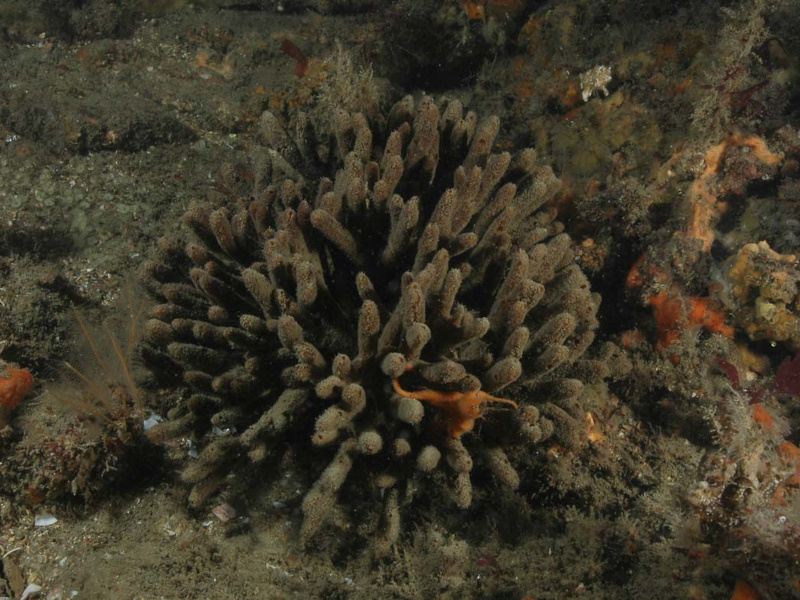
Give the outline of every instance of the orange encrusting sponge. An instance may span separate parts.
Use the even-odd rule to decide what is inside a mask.
[[[657,349],[662,350],[678,340],[683,330],[694,326],[699,325],[712,332],[719,333],[728,338],[732,338],[734,334],[734,329],[725,323],[725,314],[721,311],[712,307],[710,297],[687,297],[673,296],[666,292],[661,292],[648,298],[648,302],[653,308],[659,335]]]
[[[34,384],[34,379],[31,373],[24,369],[19,369],[6,365],[5,370],[5,377],[0,376],[0,426],[4,426],[11,412],[16,408],[32,389]]]

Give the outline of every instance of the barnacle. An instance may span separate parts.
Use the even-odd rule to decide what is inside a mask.
[[[316,480],[303,499],[302,542],[308,542],[330,516],[342,489],[371,490],[367,502],[383,502],[378,550],[393,544],[400,532],[400,507],[422,494],[449,496],[460,508],[472,504],[473,470],[487,472],[507,490],[521,484],[513,460],[525,460],[535,444],[554,435],[562,447],[577,448],[586,440],[585,409],[579,404],[584,382],[602,380],[613,366],[613,347],[591,360],[584,355],[594,339],[599,299],[574,261],[570,241],[548,204],[561,185],[549,167],[538,165],[533,149],[512,154],[491,151],[501,123],[495,116],[481,122],[458,101],[405,98],[391,109],[384,134],[373,130],[362,115],[336,112],[331,146],[317,142],[314,129],[301,117],[296,139],[286,132],[269,112],[262,117],[261,135],[265,145],[241,173],[251,173],[248,197],[213,209],[193,205],[183,220],[196,239],[187,245],[162,238],[151,261],[143,266],[144,281],[159,301],[147,325],[143,359],[165,381],[179,377],[194,391],[186,403],[173,410],[163,430],[191,431],[203,449],[182,475],[193,486],[189,501],[196,506],[223,488],[231,494],[248,487],[245,472],[272,473],[287,461],[315,473]],[[342,509],[358,510],[365,499],[361,492]]]

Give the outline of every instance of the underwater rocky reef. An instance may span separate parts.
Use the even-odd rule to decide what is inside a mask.
[[[566,598],[780,599],[800,597],[800,249],[800,44],[794,0],[656,3],[645,1],[397,0],[26,2],[0,0],[0,563],[0,598]]]

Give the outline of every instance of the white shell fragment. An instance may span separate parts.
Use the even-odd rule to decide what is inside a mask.
[[[193,459],[197,459],[199,455],[197,450],[191,440],[187,438],[185,442],[187,449],[187,453],[188,457]]]
[[[50,526],[56,523],[58,519],[52,515],[48,513],[44,513],[35,514],[35,521],[34,523],[35,527],[45,527]]]
[[[153,413],[148,419],[144,420],[143,424],[143,428],[145,432],[150,430],[156,425],[163,422],[165,420],[159,415]]]
[[[218,427],[215,424],[212,428],[212,433],[217,436],[225,436],[233,434],[237,431],[235,427],[227,427],[223,429]]]
[[[35,598],[39,596],[43,589],[41,586],[34,584],[29,584],[24,590],[19,600],[26,600]]]
[[[233,507],[226,503],[222,503],[212,508],[212,514],[218,518],[221,522],[225,523],[230,521],[234,519],[237,515],[237,511]]]

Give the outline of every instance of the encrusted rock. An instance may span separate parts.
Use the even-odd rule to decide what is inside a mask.
[[[800,282],[800,269],[795,255],[781,254],[772,250],[767,242],[745,244],[732,259],[728,277],[730,284],[729,293],[724,297],[732,307],[738,324],[752,339],[785,342],[794,350],[800,349],[800,294],[797,287]]]

